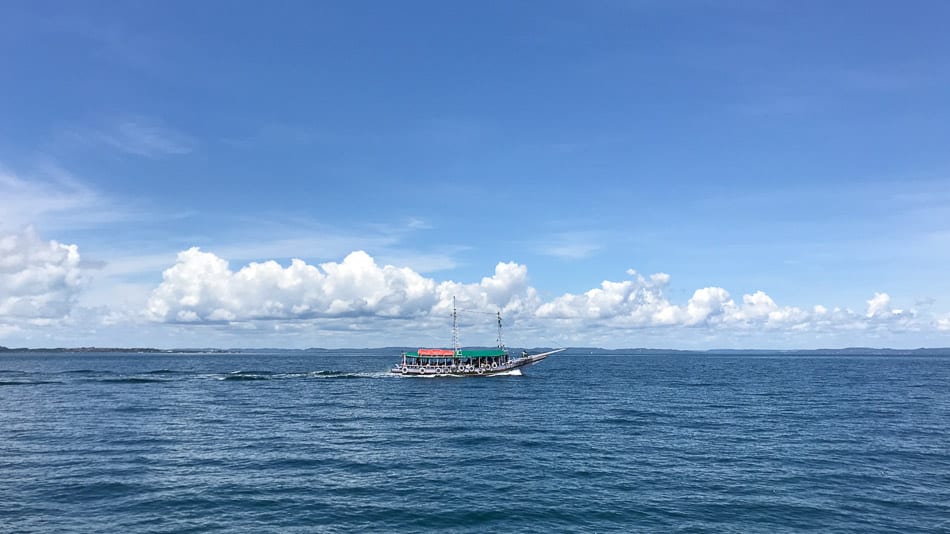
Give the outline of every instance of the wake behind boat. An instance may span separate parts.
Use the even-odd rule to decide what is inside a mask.
[[[497,315],[498,329],[498,347],[494,349],[463,350],[459,347],[457,311],[453,297],[453,327],[454,349],[421,348],[416,351],[403,353],[401,361],[392,368],[391,373],[409,376],[488,376],[520,373],[521,368],[536,364],[551,355],[564,350],[563,348],[537,354],[522,352],[519,357],[512,357],[502,341],[502,325],[500,311]]]

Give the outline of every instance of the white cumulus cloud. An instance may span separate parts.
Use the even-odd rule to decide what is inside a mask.
[[[627,273],[635,279],[617,282],[611,281],[603,281],[599,288],[594,288],[580,295],[566,294],[540,306],[537,313],[540,317],[603,319],[620,318],[623,322],[636,325],[656,323],[666,324],[680,321],[681,311],[671,305],[662,292],[669,281],[669,276],[662,273],[654,275],[647,279],[630,269]]]
[[[737,306],[725,289],[718,287],[706,287],[695,291],[686,308],[687,318],[687,324],[693,325],[709,321],[726,321],[736,314]]]
[[[886,293],[875,293],[871,299],[867,301],[868,306],[866,315],[868,318],[879,317],[890,313],[890,296]]]
[[[514,312],[524,309],[534,296],[526,281],[526,267],[512,263],[499,263],[494,276],[485,278],[478,284],[439,283],[408,268],[389,265],[379,266],[370,255],[362,251],[351,252],[340,263],[329,262],[314,266],[296,258],[286,268],[274,261],[249,264],[236,271],[231,270],[228,262],[212,253],[193,248],[178,254],[177,263],[163,273],[163,282],[151,293],[146,312],[149,319],[166,322],[225,322],[270,319],[301,319],[317,317],[365,317],[398,318],[419,316],[448,309],[453,295],[465,306],[492,311],[498,309]]]
[[[417,337],[423,330],[433,332],[446,325],[454,297],[460,310],[493,313],[499,309],[509,325],[515,323],[516,331],[531,332],[549,340],[626,344],[649,333],[684,329],[705,331],[709,336],[740,336],[744,339],[780,340],[807,333],[827,339],[842,334],[865,332],[878,337],[887,333],[914,331],[922,326],[915,312],[894,309],[887,293],[874,293],[866,312],[816,305],[804,308],[779,304],[763,290],[734,297],[724,287],[710,286],[694,290],[685,302],[675,303],[668,296],[671,277],[665,273],[642,275],[633,270],[627,271],[628,278],[617,281],[606,280],[590,290],[543,299],[529,281],[527,266],[512,262],[499,262],[491,275],[474,282],[436,281],[409,268],[380,264],[363,250],[350,253],[341,261],[311,265],[299,259],[286,264],[267,261],[232,269],[225,259],[193,247],[179,253],[176,263],[164,272],[162,283],[151,292],[146,311],[147,318],[160,323],[194,324],[213,323],[255,329],[265,326],[258,321],[270,321],[289,332],[304,325],[323,331],[386,331],[388,338]],[[950,331],[950,318],[934,318],[930,328]],[[483,321],[468,317],[469,326],[487,334]],[[411,323],[388,320],[414,318]]]
[[[667,273],[658,273],[645,277],[630,269],[627,273],[634,279],[617,282],[613,281],[603,281],[600,287],[592,289],[582,294],[566,294],[539,306],[537,315],[544,318],[606,321],[618,326],[644,327],[649,326],[707,326],[726,325],[738,328],[756,325],[781,326],[808,320],[809,314],[795,307],[779,307],[772,298],[762,291],[743,296],[742,305],[737,304],[726,289],[712,286],[695,290],[685,305],[674,304],[664,295],[671,278]]]
[[[83,283],[78,247],[41,239],[30,226],[18,232],[0,235],[0,321],[10,324],[14,321],[51,319],[62,318],[68,314]]]

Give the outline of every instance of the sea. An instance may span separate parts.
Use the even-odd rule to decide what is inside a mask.
[[[238,353],[0,353],[0,532],[389,532],[819,532],[823,533],[950,532],[950,355],[793,355],[776,353],[676,354],[571,349],[526,369],[522,376],[411,378],[390,375],[398,351],[246,351]]]

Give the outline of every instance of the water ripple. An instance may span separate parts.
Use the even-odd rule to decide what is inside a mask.
[[[392,353],[358,353],[221,355],[97,354],[4,356],[0,386],[0,512],[5,529],[18,532],[84,531],[159,532],[257,531],[500,532],[654,532],[689,531],[942,532],[950,526],[950,359],[663,356],[605,356],[592,366],[586,354],[561,353],[520,376],[494,380],[388,380]]]

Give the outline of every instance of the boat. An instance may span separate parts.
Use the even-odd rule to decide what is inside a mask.
[[[453,298],[453,331],[454,349],[436,348],[421,348],[415,351],[402,352],[401,361],[391,368],[392,373],[405,376],[429,377],[452,376],[479,376],[520,375],[522,368],[539,363],[551,355],[566,350],[562,348],[531,355],[525,350],[518,356],[512,356],[502,341],[502,322],[500,312],[496,313],[498,332],[497,348],[488,349],[460,349],[458,338],[458,312]]]

